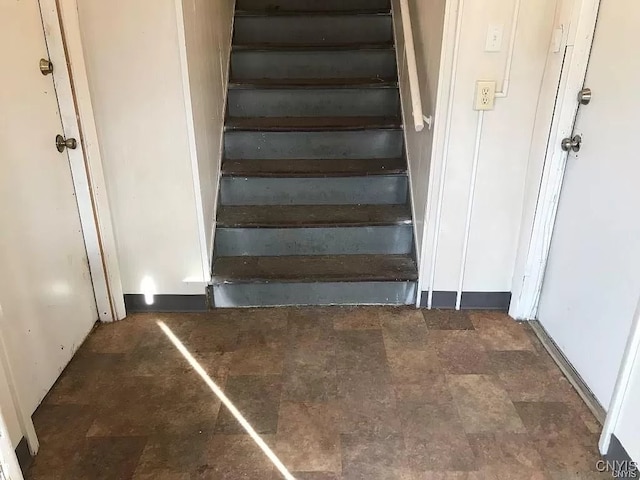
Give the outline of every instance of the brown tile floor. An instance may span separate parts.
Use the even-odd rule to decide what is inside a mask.
[[[186,479],[275,480],[281,475],[158,327],[157,319],[166,322],[298,480],[533,480],[570,480],[607,478],[595,472],[599,426],[527,326],[516,323],[503,314],[478,312],[462,313],[369,307],[365,308],[302,308],[247,310],[222,310],[204,314],[178,315],[134,315],[122,322],[96,327],[34,416],[42,447],[26,478],[31,479]]]

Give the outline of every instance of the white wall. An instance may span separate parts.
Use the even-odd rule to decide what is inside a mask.
[[[200,186],[195,186],[192,162],[180,51],[181,40],[179,33],[175,0],[115,0],[108,2],[78,0],[79,17],[84,45],[84,50],[118,249],[124,293],[144,293],[145,278],[156,294],[203,294],[208,276],[206,250],[202,242],[204,226],[197,207],[200,197]]]
[[[189,93],[186,104],[192,109],[193,129],[193,137],[203,210],[206,251],[209,266],[213,247],[213,239],[215,224],[215,213],[217,201],[228,75],[229,58],[235,0],[221,0],[213,2],[209,0],[176,0],[182,7],[181,12],[183,17],[185,42],[182,54],[188,65],[184,72],[188,74],[187,82]]]
[[[421,255],[427,212],[427,207],[435,128],[430,129],[426,128],[421,132],[415,132],[406,56],[403,27],[401,19],[400,0],[393,0],[394,22],[398,60],[400,88],[402,99],[406,140],[407,159],[409,165],[416,237],[416,251]],[[434,117],[436,109],[445,8],[445,0],[432,0],[428,2],[417,0],[409,0],[409,8],[411,16],[423,111],[424,115]]]
[[[463,291],[510,291],[517,250],[527,165],[539,93],[551,37],[557,0],[522,0],[517,29],[509,98],[496,100],[496,109],[485,114],[481,142],[477,181]],[[481,1],[466,0],[464,4],[451,123],[448,162],[445,181],[434,291],[457,291],[461,264],[478,114],[473,107],[476,80],[495,80],[501,90],[506,62],[515,0],[503,1],[499,0]],[[495,53],[484,52],[487,29],[492,24],[503,25],[502,51]],[[442,146],[436,145],[434,172],[440,168]],[[452,7],[453,14],[447,19],[449,31],[455,30],[456,8]],[[435,207],[438,182],[434,183],[430,210]],[[452,47],[454,34],[447,38],[448,46]],[[450,75],[451,65],[442,65]],[[450,89],[447,80],[440,87]],[[423,277],[427,274],[423,261]]]

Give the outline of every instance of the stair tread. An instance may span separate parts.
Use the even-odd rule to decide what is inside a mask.
[[[388,8],[375,8],[371,9],[337,10],[292,10],[270,9],[240,10],[236,10],[235,15],[238,16],[359,16],[380,15],[387,16],[391,14],[391,10]]]
[[[231,80],[229,84],[229,89],[271,88],[275,89],[282,88],[352,88],[387,87],[398,88],[398,82],[396,78],[377,78],[312,78],[288,79],[290,78],[276,79],[269,78],[261,79],[247,79]]]
[[[222,228],[285,228],[324,227],[347,227],[397,225],[411,225],[411,212],[408,205],[274,205],[270,206],[258,205],[249,206],[221,206],[218,211],[217,226]]]
[[[400,116],[345,116],[325,117],[231,117],[227,119],[224,130],[267,131],[311,131],[344,130],[391,129],[398,129],[403,125]]]
[[[256,160],[224,160],[222,167],[222,175],[227,176],[268,177],[325,177],[348,176],[393,175],[406,173],[406,163],[403,158],[396,159],[312,159],[296,160],[280,159]]]
[[[297,256],[257,257],[248,256],[230,257],[218,257],[214,263],[213,270],[214,283],[267,283],[276,282],[287,283],[300,282],[304,283],[327,282],[377,282],[400,281],[414,281],[418,278],[416,264],[410,255],[318,255],[316,256]]]
[[[370,43],[353,42],[345,43],[328,43],[315,43],[311,44],[303,43],[243,43],[241,44],[235,43],[231,46],[233,51],[324,51],[330,51],[355,50],[359,51],[368,50],[395,50],[394,42]]]

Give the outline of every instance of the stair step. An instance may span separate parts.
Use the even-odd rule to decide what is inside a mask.
[[[219,207],[217,222],[218,228],[295,228],[338,227],[382,226],[403,225],[411,225],[412,221],[409,205],[279,205],[267,206],[261,205],[239,206],[225,206]]]
[[[335,9],[329,10],[303,10],[295,8],[293,9],[271,9],[235,10],[235,17],[258,16],[337,16],[354,15],[352,16],[367,15],[388,15],[391,13],[390,6],[378,8],[362,8],[346,10],[339,10]]]
[[[389,117],[394,116],[399,117],[400,111],[400,96],[397,88],[315,88],[311,89],[289,88],[269,88],[267,89],[230,89],[228,95],[228,106],[227,110],[230,117],[303,117],[368,116]]]
[[[411,254],[413,244],[412,225],[384,225],[382,226],[361,226],[347,227],[341,226],[319,227],[285,228],[276,227],[272,228],[217,227],[214,249],[215,254],[220,257],[239,256],[292,256],[325,255],[378,254]]]
[[[314,255],[312,256],[288,256],[220,257],[215,260],[213,268],[213,284],[280,282],[278,283],[295,282],[311,283],[320,282],[382,282],[417,281],[417,269],[414,260],[408,255]]]
[[[368,78],[303,78],[297,79],[293,78],[279,79],[248,79],[229,82],[229,90],[252,89],[267,89],[271,88],[278,89],[292,89],[296,88],[303,89],[329,88],[333,89],[346,88],[397,88],[398,84],[397,79],[393,77],[387,78],[372,77]]]
[[[235,17],[233,44],[238,45],[250,44],[279,45],[370,44],[391,43],[393,39],[393,29],[391,16],[388,12],[384,14],[364,14],[356,15],[334,14],[271,15],[241,15]]]
[[[400,116],[376,117],[372,116],[354,117],[338,116],[336,117],[232,117],[227,119],[225,126],[226,131],[238,130],[243,131],[276,132],[293,132],[334,131],[338,130],[347,131],[354,131],[376,129],[398,129],[403,125]]]
[[[372,176],[317,178],[280,178],[236,177],[222,176],[220,187],[220,205],[333,205],[356,204],[406,204],[408,196],[408,181],[406,175],[376,175]]]
[[[232,53],[252,52],[271,53],[285,53],[289,52],[294,53],[304,52],[320,54],[324,53],[329,54],[336,52],[353,51],[382,51],[393,52],[395,48],[392,42],[365,43],[355,42],[337,42],[315,43],[266,43],[234,43],[232,46]]]
[[[397,78],[396,57],[395,51],[390,45],[379,45],[374,48],[372,46],[364,47],[343,46],[331,49],[327,46],[311,48],[307,46],[294,49],[289,49],[244,47],[234,47],[231,57],[230,77],[235,81],[246,79],[280,79],[293,78],[297,79],[382,77],[380,78]]]
[[[311,159],[358,159],[381,158],[397,158],[403,156],[404,135],[401,129],[372,129],[372,130],[296,132],[232,131],[227,131],[224,136],[224,158],[229,159]]]
[[[293,11],[317,12],[338,11],[360,11],[369,9],[384,10],[389,11],[391,7],[389,0],[237,0],[236,7],[237,11],[263,11],[270,12]]]
[[[289,160],[278,159],[258,160],[227,160],[222,163],[222,175],[227,176],[260,177],[336,177],[406,174],[406,163],[403,158],[397,159],[330,159],[308,160],[299,159]]]

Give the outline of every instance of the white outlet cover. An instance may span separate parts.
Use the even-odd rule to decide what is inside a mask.
[[[503,24],[492,24],[488,26],[487,33],[485,48],[485,52],[500,52],[502,48],[503,34]]]
[[[476,91],[474,103],[474,110],[481,110],[485,111],[494,109],[496,89],[496,81],[479,81],[476,82]]]

